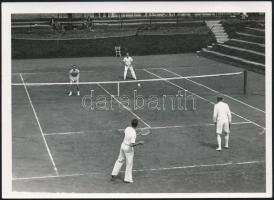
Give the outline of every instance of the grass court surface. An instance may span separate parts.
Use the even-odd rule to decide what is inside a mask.
[[[23,60],[12,60],[12,84],[18,84],[12,86],[12,160],[13,191],[36,192],[113,193],[171,193],[260,192],[265,192],[265,136],[264,132],[265,122],[265,77],[248,71],[247,94],[243,95],[243,75],[227,76],[205,77],[165,81],[143,82],[139,88],[136,83],[120,83],[120,94],[130,95],[131,100],[134,88],[146,97],[150,95],[176,94],[178,90],[187,89],[196,99],[196,110],[174,111],[170,109],[162,110],[151,110],[145,109],[139,110],[115,109],[110,111],[94,110],[87,110],[82,107],[82,96],[90,94],[91,88],[98,95],[116,94],[117,84],[98,84],[80,85],[81,97],[75,95],[68,97],[66,93],[67,85],[39,86],[27,86],[28,83],[68,82],[68,72],[72,64],[79,66],[81,75],[80,82],[90,81],[94,82],[103,81],[122,81],[123,67],[120,59],[113,57],[96,57],[90,58],[41,59]],[[174,55],[133,56],[137,78],[142,79],[168,78],[182,76],[194,76],[238,72],[242,70],[226,64],[222,64],[193,54],[178,54]],[[138,136],[137,139],[144,140],[145,144],[135,148],[133,179],[134,184],[123,184],[124,173],[120,173],[120,178],[114,182],[110,182],[110,174],[119,152],[120,145],[123,139],[123,131],[117,131],[129,125],[131,118],[139,118],[139,128],[150,126],[152,130],[152,134],[145,136]],[[219,92],[224,94],[224,101],[228,103],[232,112],[232,124],[229,150],[224,149],[220,152],[215,151],[217,144],[214,125],[212,123],[213,105]]]

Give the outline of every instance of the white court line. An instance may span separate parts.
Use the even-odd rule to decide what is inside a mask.
[[[266,161],[249,161],[245,162],[239,162],[234,164],[240,165],[249,164],[259,163],[263,163]]]
[[[113,98],[121,105],[127,110],[131,113],[138,119],[142,121],[146,126],[150,128],[151,126],[148,124],[143,120],[129,108],[120,102],[115,96],[110,94],[104,87],[99,84],[96,84],[101,88]]]
[[[183,166],[173,167],[159,168],[143,169],[137,170],[133,170],[134,172],[151,171],[160,171],[167,170],[184,169],[191,168],[204,167],[208,167],[221,166],[230,165],[234,164],[231,162],[227,162],[229,163],[213,164],[205,164],[197,165]],[[254,161],[246,163],[247,164],[255,163],[257,162]]]
[[[16,73],[17,72],[11,74],[15,76],[16,75],[20,75],[20,74],[24,75],[28,75],[41,74],[52,74],[52,73],[54,74],[59,73],[57,74],[62,74],[66,75],[69,73],[67,72],[63,72],[65,71],[59,72],[61,71],[53,72],[55,71],[50,72],[46,71],[47,72],[30,72]],[[94,70],[82,70],[79,72],[94,72]]]
[[[248,161],[246,162],[229,162],[225,163],[207,164],[201,164],[185,166],[164,167],[160,168],[153,168],[141,169],[137,169],[133,170],[134,173],[138,172],[155,171],[162,172],[160,171],[165,171],[183,169],[195,168],[210,167],[224,166],[235,165],[239,165],[256,164],[265,163],[265,161]],[[65,174],[57,176],[55,175],[44,176],[30,177],[22,177],[14,178],[11,180],[15,181],[24,180],[43,179],[54,178],[75,177],[79,176],[98,175],[105,175],[109,173],[110,172],[89,172],[91,173],[87,173],[69,174]],[[125,171],[120,171],[123,172]]]
[[[24,75],[28,75],[41,74],[60,73],[61,75],[61,73],[66,75],[68,73],[66,72],[61,71],[63,72],[58,71],[56,72],[51,72],[45,71],[47,72],[23,72],[19,73],[17,72],[13,72],[12,75],[20,75],[20,74]],[[80,72],[88,72],[86,73],[91,72],[96,72],[93,70],[80,70]],[[156,68],[150,67],[152,68],[145,68],[148,69],[158,69],[160,68]],[[143,68],[139,69],[135,68],[134,70],[143,70]]]
[[[105,130],[101,129],[103,130],[92,130],[78,131],[72,132],[74,131],[70,132],[60,132],[48,133],[44,133],[45,136],[49,136],[60,135],[69,135],[80,134],[93,133],[106,132],[110,132],[117,131],[117,129],[111,129]],[[118,129],[118,131],[123,130],[125,129]]]
[[[76,132],[63,132],[57,133],[59,132],[53,133],[44,133],[45,136],[58,135],[66,135],[79,134],[83,134],[86,132],[80,131]]]
[[[89,130],[85,131],[67,132],[63,132],[57,133],[59,132],[51,133],[44,133],[45,136],[64,135],[83,134],[89,133],[106,132],[110,132],[117,131],[121,132],[125,130],[123,129],[109,129],[107,130]],[[209,124],[201,124],[187,125],[183,125],[167,126],[151,127],[137,128],[137,130],[141,130],[152,129],[152,130],[163,129],[182,128],[200,127],[202,126],[215,126],[215,124],[211,123],[207,123]],[[233,125],[250,124],[252,124],[253,123],[246,121],[242,121],[244,122],[235,122],[231,124]]]
[[[56,166],[51,153],[46,140],[38,118],[35,110],[31,99],[28,91],[23,78],[21,74],[20,75],[22,82],[24,85],[25,90],[29,100],[31,106],[37,122],[39,127],[40,131],[41,134],[45,145],[51,161],[55,172],[57,176],[59,175],[58,170]]]
[[[192,127],[207,126],[215,126],[215,124],[214,123],[211,123],[207,124],[198,124],[192,125],[176,126],[170,126],[156,127],[152,127],[149,129],[163,129],[178,128],[185,128]],[[245,121],[241,122],[237,122],[231,124],[233,125],[248,124],[252,123],[251,122]],[[144,128],[142,129],[146,129],[148,128]]]
[[[221,94],[226,97],[231,99],[244,105],[256,110],[261,112],[264,113],[266,112],[256,107],[250,105],[242,101],[237,99],[225,94],[213,89],[202,84],[192,80],[186,77],[185,79],[194,83],[195,84],[205,88],[214,92],[217,93]],[[179,77],[184,78],[184,77],[176,73],[165,68],[161,68],[161,69],[166,71],[170,73],[178,76]],[[203,77],[202,75],[201,77]]]
[[[242,119],[246,120],[246,121],[250,122],[258,127],[263,128],[261,129],[265,130],[265,127],[262,126],[244,117],[240,116],[240,115],[233,112],[230,112],[233,114],[241,118]],[[190,91],[187,91],[190,93],[212,104],[215,105],[215,103],[203,97],[199,96],[199,95],[194,93]],[[186,89],[176,84],[175,84],[168,80],[164,80],[167,82],[181,89],[186,90]],[[145,69],[143,70],[159,78],[163,78],[162,77],[155,74]]]

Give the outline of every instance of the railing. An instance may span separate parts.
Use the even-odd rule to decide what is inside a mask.
[[[240,13],[174,13],[169,15],[158,13],[146,13],[144,17],[140,12],[134,15],[129,13],[102,13],[98,16],[94,14],[86,14],[73,14],[77,16],[77,17],[68,18],[60,15],[62,14],[48,15],[52,18],[46,18],[46,16],[42,19],[33,21],[35,20],[24,21],[17,19],[12,19],[12,28],[24,28],[24,26],[29,25],[29,27],[35,26],[38,27],[44,25],[52,26],[54,29],[58,29],[62,30],[64,26],[66,27],[73,28],[71,27],[93,28],[97,26],[114,26],[118,27],[131,26],[150,25],[169,24],[178,24],[193,23],[196,21],[203,21],[211,19],[229,18],[233,18],[242,14]]]

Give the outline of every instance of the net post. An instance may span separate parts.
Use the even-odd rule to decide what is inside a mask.
[[[244,70],[244,86],[243,91],[244,89],[244,94],[246,94],[247,90],[247,70]]]
[[[120,95],[120,82],[118,80],[117,85],[117,94],[119,98]]]

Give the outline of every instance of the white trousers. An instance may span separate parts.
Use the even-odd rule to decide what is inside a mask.
[[[121,145],[120,152],[118,158],[115,163],[112,173],[112,175],[117,176],[119,172],[125,161],[126,161],[126,167],[124,181],[131,182],[133,182],[132,173],[133,164],[134,152],[134,148],[127,145],[123,143]]]
[[[130,69],[132,77],[136,80],[136,78],[137,80],[136,75],[132,66],[125,66],[124,71],[124,81],[126,78],[128,69]]]

